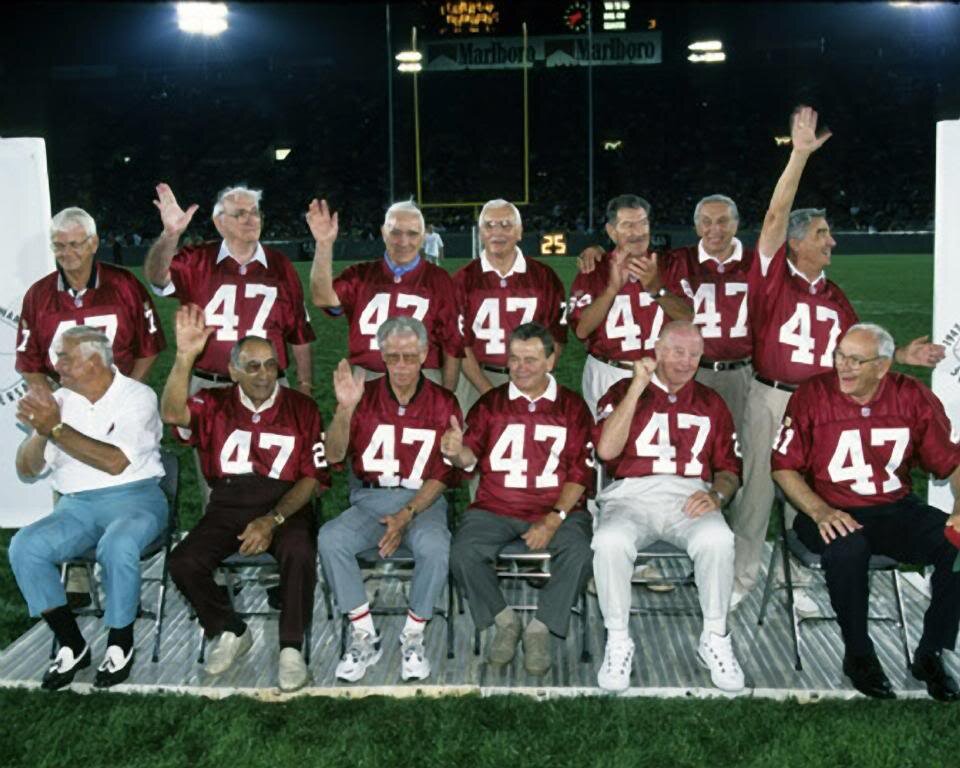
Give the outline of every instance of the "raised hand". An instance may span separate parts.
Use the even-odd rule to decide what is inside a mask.
[[[198,204],[192,204],[185,212],[181,209],[171,188],[165,183],[159,183],[156,188],[157,198],[152,202],[160,213],[163,226],[163,234],[169,237],[178,237],[186,230],[198,208]]]
[[[824,129],[818,137],[817,132],[818,113],[810,107],[802,105],[796,108],[792,116],[791,129],[791,139],[794,150],[808,154],[817,150],[829,139],[832,134],[828,128]]]
[[[306,216],[306,220],[313,236],[318,245],[331,247],[338,237],[338,213],[330,213],[328,205],[325,199],[314,199],[310,202]]]
[[[441,439],[440,450],[443,455],[449,457],[455,457],[459,455],[463,447],[463,433],[456,416],[450,415],[450,426],[445,432]]]
[[[656,368],[656,360],[652,358],[644,358],[633,361],[633,381],[638,386],[645,388],[649,383]]]
[[[929,342],[929,336],[923,336],[915,339],[899,351],[898,362],[905,364],[932,368],[945,358],[945,346]]]
[[[210,327],[206,325],[204,313],[196,304],[187,304],[180,307],[177,311],[175,317],[175,333],[178,353],[198,356],[203,350],[209,337],[216,331],[216,327]]]
[[[348,409],[355,408],[360,401],[364,391],[364,375],[362,371],[352,372],[350,364],[346,359],[342,359],[334,371],[333,375],[335,395],[338,405]]]
[[[646,291],[652,292],[659,290],[662,286],[659,274],[657,254],[652,252],[651,254],[633,258],[628,261],[630,274],[637,278],[641,283]]]
[[[578,269],[581,274],[588,274],[594,271],[597,265],[604,256],[604,250],[598,246],[587,246],[577,258]]]
[[[628,263],[628,257],[625,251],[615,250],[611,255],[609,263],[608,289],[617,292],[625,285],[630,276],[630,266]]]

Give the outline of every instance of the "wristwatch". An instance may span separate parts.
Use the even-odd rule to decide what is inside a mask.
[[[285,516],[277,510],[273,510],[272,518],[276,527],[278,527],[285,522]]]
[[[652,299],[657,300],[662,298],[668,295],[669,293],[665,287],[661,287],[660,289],[654,292],[648,292]]]
[[[62,421],[51,428],[50,432],[50,436],[54,441],[58,440],[63,429],[65,425]]]
[[[562,522],[566,520],[567,516],[567,512],[559,507],[555,507],[551,510],[558,515]]]
[[[727,504],[728,498],[720,491],[715,489],[711,489],[708,493],[714,495],[718,499],[719,503],[719,507],[722,508]]]

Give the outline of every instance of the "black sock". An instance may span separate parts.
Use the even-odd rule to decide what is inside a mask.
[[[79,656],[87,644],[80,631],[73,613],[69,606],[64,605],[43,613],[42,616],[54,633],[61,647],[70,647],[76,657]]]
[[[129,653],[133,645],[133,622],[125,627],[119,628],[109,628],[107,645],[115,645],[120,647],[125,656]]]
[[[925,656],[937,656],[941,654],[941,649],[924,643],[922,637],[915,651],[914,660],[919,659]]]
[[[302,642],[280,642],[280,649],[289,648],[293,648],[298,651],[302,651]]]
[[[247,629],[247,625],[235,613],[224,626],[224,630],[231,632],[238,637],[242,636]]]

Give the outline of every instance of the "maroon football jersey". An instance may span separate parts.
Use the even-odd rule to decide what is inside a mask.
[[[417,267],[396,277],[382,258],[347,267],[334,281],[333,285],[349,324],[348,339],[349,362],[372,371],[385,372],[376,337],[377,328],[389,317],[396,315],[411,316],[421,321],[427,329],[429,342],[428,355],[423,368],[441,368],[441,349],[452,357],[463,357],[462,340],[457,323],[459,312],[456,306],[454,284],[446,271],[422,259]]]
[[[833,353],[839,340],[850,326],[858,322],[856,313],[839,287],[824,277],[812,285],[802,276],[793,273],[786,259],[784,245],[774,257],[760,291],[751,298],[751,320],[754,339],[753,366],[758,376],[790,384],[799,384],[815,374],[834,369]]]
[[[585,341],[588,353],[602,359],[635,360],[655,356],[654,347],[664,323],[670,320],[661,306],[643,288],[641,283],[631,278],[621,288],[609,310],[607,316]],[[612,254],[607,253],[597,264],[593,272],[576,276],[571,287],[569,322],[576,330],[584,309],[592,303],[593,299],[603,293],[609,281],[609,262]],[[672,293],[683,296],[679,285],[669,281],[672,276],[661,273],[662,284]]]
[[[45,373],[57,380],[55,369],[57,341],[66,329],[80,325],[87,325],[102,330],[111,342],[115,364],[123,375],[129,375],[136,359],[154,356],[166,347],[165,338],[152,300],[143,285],[129,271],[110,265],[95,262],[90,285],[81,295],[74,297],[57,270],[34,283],[27,291],[23,300],[17,337],[16,368],[20,373]]]
[[[693,321],[699,328],[704,341],[704,358],[714,361],[740,360],[751,356],[753,343],[749,317],[749,296],[762,287],[763,279],[760,254],[754,249],[742,248],[740,259],[730,258],[722,263],[715,259],[709,258],[701,262],[699,248],[695,245],[668,252],[661,260],[661,268],[671,282],[680,284],[686,296],[692,300],[694,313]]]
[[[911,469],[916,466],[940,478],[946,478],[960,463],[960,448],[942,404],[930,389],[911,377],[891,371],[884,377],[873,399],[866,405],[861,405],[840,391],[837,373],[829,372],[810,378],[791,396],[781,428],[777,435],[771,459],[772,470],[794,470],[802,474],[813,490],[828,504],[836,508],[845,509],[889,503],[901,498],[911,491]]]
[[[286,344],[303,345],[316,339],[309,320],[300,279],[289,259],[280,251],[264,248],[267,266],[252,260],[243,266],[230,256],[217,263],[220,247],[219,243],[208,243],[201,246],[183,248],[172,260],[170,270],[176,296],[182,304],[193,303],[204,309],[206,325],[216,327],[217,331],[211,335],[194,367],[213,373],[227,375],[230,350],[238,340],[247,336],[257,336],[269,339],[275,346],[281,370],[288,365]]]
[[[462,423],[462,414],[453,393],[421,376],[416,394],[407,405],[400,405],[390,387],[388,377],[384,377],[366,382],[363,396],[352,416],[350,427],[350,448],[353,472],[358,479],[387,488],[401,487],[419,490],[424,480],[435,479],[450,487],[459,484],[459,472],[444,463],[439,449],[442,436],[450,424],[450,415]]]
[[[730,412],[721,397],[713,390],[695,381],[690,381],[672,396],[657,380],[653,378],[639,398],[623,451],[616,459],[606,462],[609,473],[615,478],[673,475],[684,477],[698,477],[709,483],[719,470],[741,475],[740,453]],[[624,379],[613,385],[598,403],[599,419],[595,434],[599,437],[605,420],[623,398],[632,380]]]
[[[465,347],[470,348],[479,363],[506,368],[508,355],[509,336],[519,325],[534,321],[549,329],[555,341],[561,344],[568,340],[565,316],[566,296],[562,283],[552,269],[532,259],[518,256],[518,263],[523,269],[503,278],[493,268],[486,271],[478,258],[454,274],[460,318]]]
[[[188,435],[176,428],[173,433],[182,441],[197,448],[204,477],[211,483],[219,478],[232,475],[253,474],[293,482],[305,477],[316,478],[322,488],[329,488],[330,483],[325,455],[322,418],[314,401],[302,393],[280,386],[273,405],[259,413],[254,413],[240,401],[238,384],[231,387],[202,389],[188,399],[191,421]]]
[[[512,384],[507,383],[490,390],[479,399],[467,416],[464,443],[479,458],[478,467],[481,477],[473,506],[501,515],[516,517],[533,522],[539,520],[553,508],[565,483],[576,483],[591,489],[594,478],[591,436],[593,420],[581,396],[553,382],[556,389],[555,400],[544,396],[532,403],[524,396],[510,397]],[[582,509],[582,496],[574,509]]]

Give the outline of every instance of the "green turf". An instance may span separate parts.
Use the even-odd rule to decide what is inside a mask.
[[[925,702],[880,703],[869,701],[807,705],[759,701],[609,700],[583,699],[539,703],[523,698],[347,701],[310,698],[269,705],[239,698],[216,702],[181,696],[58,695],[0,690],[1,765],[134,765],[138,766],[275,765],[506,765],[515,766],[597,765],[612,766],[818,765],[925,766],[956,764],[955,751],[945,739],[926,735],[952,731],[955,710]],[[932,259],[931,255],[836,257],[829,276],[844,289],[862,318],[887,326],[900,343],[929,332],[932,310]],[[326,420],[333,411],[332,372],[346,347],[346,322],[311,310],[318,341],[314,346],[315,395]],[[31,626],[5,556],[11,532],[0,532],[0,648]],[[584,355],[582,346],[572,338],[557,367],[558,381],[578,391]],[[193,459],[183,461],[182,517],[189,528],[200,514]],[[328,516],[342,507],[347,493],[341,476],[323,502]],[[158,311],[169,341],[173,342],[172,317],[177,301],[159,298]],[[159,391],[173,358],[169,348],[156,363],[149,381]],[[574,260],[550,261],[568,288],[575,274]],[[296,264],[305,283],[310,264]],[[466,262],[449,260],[444,265],[452,271]],[[910,371],[929,381],[928,371]]]

